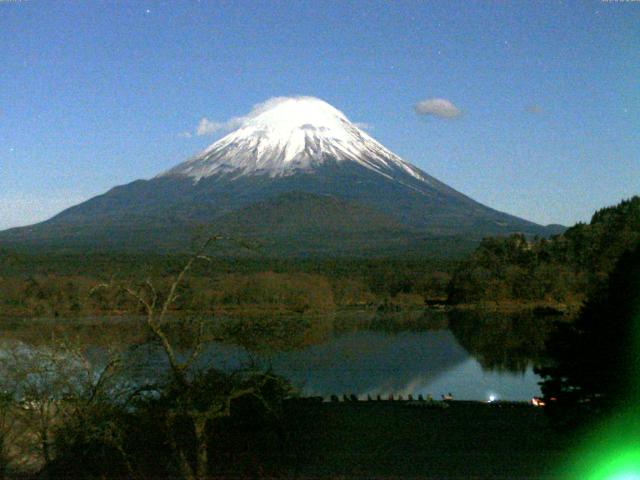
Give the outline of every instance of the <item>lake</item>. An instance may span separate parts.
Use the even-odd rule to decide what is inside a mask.
[[[251,362],[266,367],[287,378],[304,396],[356,395],[360,398],[395,395],[432,396],[435,400],[448,393],[461,400],[499,400],[526,401],[541,394],[533,367],[540,359],[544,342],[552,321],[526,314],[504,315],[470,312],[447,313],[439,312],[415,312],[411,315],[356,312],[348,315],[296,316],[259,322],[236,319],[225,327],[236,343],[208,342],[200,357],[200,364],[231,370]],[[162,355],[156,348],[136,352],[146,358],[135,374],[147,378],[164,369]],[[83,326],[76,325],[74,331],[96,328],[93,322]],[[20,338],[20,328],[11,330],[12,337]],[[98,338],[93,331],[87,331],[87,338]],[[109,327],[106,321],[100,324],[101,331]]]
[[[363,399],[368,396],[409,395],[440,398],[441,394],[452,393],[455,399],[483,400],[493,398],[509,400],[528,400],[540,394],[537,378],[530,365],[522,372],[484,370],[476,358],[464,349],[449,330],[442,331],[400,332],[357,331],[334,336],[323,343],[285,352],[272,352],[268,354],[253,354],[253,359],[272,367],[274,372],[287,378],[306,395],[317,395],[325,397],[352,393]],[[240,349],[217,344],[209,347],[208,354],[217,363],[232,368],[249,359],[248,355]]]

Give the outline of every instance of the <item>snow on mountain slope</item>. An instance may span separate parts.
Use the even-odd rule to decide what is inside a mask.
[[[349,121],[343,113],[322,100],[312,97],[281,97],[270,100],[250,113],[240,127],[216,142],[195,157],[163,173],[158,177],[177,176],[188,176],[196,180],[215,175],[227,173],[233,178],[248,175],[286,176],[302,171],[310,171],[326,161],[352,161],[388,178],[392,178],[398,169],[418,180],[430,183],[420,170],[398,157]]]
[[[197,156],[150,180],[139,180],[119,186],[68,209],[40,224],[0,233],[0,245],[45,246],[56,248],[110,248],[150,250],[164,249],[182,251],[193,236],[207,228],[213,231],[263,240],[284,255],[370,255],[422,252],[428,243],[438,250],[454,252],[459,240],[442,242],[432,239],[455,235],[473,243],[482,236],[520,232],[535,235],[548,235],[546,228],[480,204],[399,158],[349,121],[343,113],[321,100],[310,97],[282,97],[265,102],[237,122],[240,127],[210,146]]]

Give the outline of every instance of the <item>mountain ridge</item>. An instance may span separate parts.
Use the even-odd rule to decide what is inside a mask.
[[[543,236],[559,232],[557,227],[547,228],[480,204],[395,155],[348,121],[344,114],[321,100],[308,97],[278,98],[250,113],[238,129],[222,138],[194,157],[148,180],[139,180],[120,186],[64,211],[41,224],[0,232],[0,244],[63,245],[67,242],[85,246],[117,248],[118,244],[143,248],[153,245],[176,249],[184,248],[188,234],[204,229],[215,232],[221,229],[231,234],[244,232],[253,237],[277,238],[291,248],[289,254],[340,251],[339,238],[357,252],[357,241],[375,246],[374,251],[400,251],[427,237],[463,235],[478,241],[485,235],[520,233]],[[301,238],[315,224],[323,226],[316,233],[333,232],[333,237],[321,235],[311,243]],[[287,207],[293,217],[286,218]]]

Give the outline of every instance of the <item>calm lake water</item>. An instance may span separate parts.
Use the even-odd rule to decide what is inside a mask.
[[[450,392],[456,400],[487,400],[491,397],[496,399],[525,401],[540,394],[538,383],[540,379],[533,373],[533,366],[539,359],[551,320],[527,315],[499,315],[474,312],[458,313],[422,312],[409,319],[377,314],[353,318],[320,317],[288,320],[296,327],[279,332],[277,343],[271,337],[264,339],[255,333],[269,331],[271,336],[276,335],[262,324],[256,331],[249,330],[236,332],[237,343],[249,343],[243,346],[211,342],[200,355],[200,363],[230,370],[253,362],[289,379],[304,395],[323,396],[354,394],[361,398],[394,395],[432,396],[436,399]],[[144,357],[143,366],[132,375],[147,379],[165,368],[162,355],[158,351],[137,349],[137,354]],[[269,326],[279,325],[278,320],[270,320]]]
[[[431,395],[435,398],[450,392],[456,399],[483,400],[493,396],[498,399],[513,400],[528,400],[540,394],[537,377],[529,365],[523,372],[500,371],[484,369],[478,361],[464,349],[449,330],[415,332],[391,332],[361,331],[346,333],[332,337],[323,343],[285,352],[274,352],[267,354],[255,353],[250,356],[263,365],[270,365],[275,372],[287,378],[306,395],[316,395],[327,397],[332,395],[355,394],[361,398],[394,395]],[[248,354],[237,348],[221,345],[211,345],[207,353],[215,363],[233,368],[248,360]]]

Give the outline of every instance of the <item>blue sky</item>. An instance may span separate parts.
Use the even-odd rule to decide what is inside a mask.
[[[291,1],[256,2],[55,1],[0,1],[0,228],[33,223],[114,186],[152,176],[186,159],[222,135],[196,136],[196,127],[203,118],[218,123],[248,113],[253,105],[275,96],[306,95],[320,97],[344,112],[353,121],[368,124],[370,134],[400,156],[453,187],[487,205],[537,222],[570,224],[588,220],[594,210],[640,192],[640,2],[605,1],[487,2],[478,1],[386,2]],[[417,103],[432,98],[446,99],[462,113],[452,118],[416,114]]]

